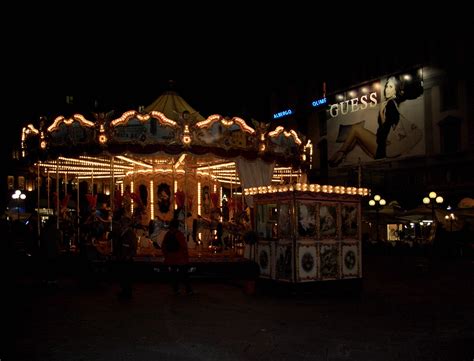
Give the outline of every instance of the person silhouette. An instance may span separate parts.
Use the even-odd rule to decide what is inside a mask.
[[[172,219],[169,225],[169,229],[164,238],[162,244],[162,250],[164,258],[164,264],[168,267],[170,280],[174,293],[179,295],[179,288],[180,282],[184,284],[186,293],[190,295],[194,293],[193,292],[189,279],[189,259],[187,242],[183,233],[179,229],[179,221],[176,219]]]

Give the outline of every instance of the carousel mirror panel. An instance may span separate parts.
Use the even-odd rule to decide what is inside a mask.
[[[290,238],[292,235],[292,225],[293,223],[291,219],[290,207],[289,203],[280,203],[279,205],[278,216],[278,224],[279,234],[278,234],[280,239],[286,238]]]
[[[267,204],[259,204],[257,207],[256,221],[256,225],[258,236],[264,239],[277,239],[278,215],[278,211],[277,204],[273,203],[269,203]]]
[[[260,276],[263,278],[270,278],[272,266],[271,267],[272,259],[272,255],[270,243],[271,242],[265,241],[258,243],[257,248],[257,261],[259,265],[260,269]]]

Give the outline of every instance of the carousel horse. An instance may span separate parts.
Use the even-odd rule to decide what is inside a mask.
[[[237,243],[241,243],[243,239],[244,234],[251,229],[250,221],[248,217],[248,213],[244,210],[238,214],[236,218],[234,218],[230,221],[224,223],[224,235],[225,233],[224,240],[227,247],[233,248]]]
[[[198,216],[198,218],[193,220],[192,233],[192,237],[194,241],[198,244],[202,244],[205,249],[214,248],[214,250],[223,248],[222,237],[223,230],[222,223],[206,218]]]

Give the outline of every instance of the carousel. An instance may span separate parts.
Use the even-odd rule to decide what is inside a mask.
[[[113,255],[113,239],[114,219],[118,214],[131,218],[138,237],[137,256],[148,260],[159,260],[161,256],[160,245],[170,220],[177,217],[187,237],[191,258],[221,258],[227,261],[244,258],[245,237],[253,228],[253,198],[244,190],[272,185],[304,182],[305,172],[311,161],[312,144],[295,131],[279,127],[270,130],[270,124],[252,121],[252,126],[238,116],[232,118],[214,115],[205,118],[174,92],[166,92],[147,107],[122,113],[65,114],[52,119],[41,118],[37,124],[30,124],[22,130],[22,156],[34,170],[38,217],[38,232],[41,233],[43,220],[50,216],[63,231],[64,247],[71,251],[78,250],[85,245],[95,248],[101,255]]]
[[[37,125],[30,124],[22,130],[22,155],[36,172],[38,224],[39,234],[42,227],[41,219],[54,215],[55,225],[63,231],[64,245],[67,250],[92,249],[105,258],[113,254],[114,218],[125,217],[130,219],[138,239],[136,259],[145,263],[154,264],[162,262],[161,243],[171,220],[178,219],[187,239],[191,262],[199,265],[245,263],[249,259],[258,265],[260,277],[287,282],[302,282],[361,278],[361,198],[370,194],[366,188],[310,184],[306,183],[306,172],[310,166],[313,150],[311,142],[293,130],[278,126],[273,130],[268,123],[252,121],[252,126],[239,117],[230,118],[215,114],[205,118],[174,92],[166,92],[148,107],[119,114],[110,113],[72,114],[57,117],[51,121],[42,117]]]

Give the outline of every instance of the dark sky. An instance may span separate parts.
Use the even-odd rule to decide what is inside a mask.
[[[95,100],[104,111],[114,110],[121,111],[136,109],[141,105],[148,106],[165,91],[170,89],[174,90],[180,95],[195,109],[205,117],[216,113],[225,116],[241,116],[249,119],[253,117],[260,119],[269,117],[269,101],[271,90],[274,85],[270,80],[254,79],[228,79],[199,78],[187,79],[174,79],[174,84],[171,88],[169,79],[161,78],[156,78],[145,84],[126,85],[123,89],[118,88],[98,89],[86,94],[83,89],[64,89],[62,95],[48,89],[41,90],[37,89],[18,92],[11,92],[3,99],[8,106],[7,113],[10,131],[18,133],[20,127],[32,121],[37,121],[41,115],[47,115],[51,120],[57,115],[64,114],[64,110],[69,109],[66,103],[66,95],[72,95],[74,99],[73,110],[83,113],[94,109]],[[19,135],[12,136],[9,132],[3,132],[1,136],[4,142],[11,144]]]
[[[229,53],[207,53],[197,61],[188,53],[184,52],[178,65],[191,65],[168,67],[157,58],[143,62],[122,62],[113,65],[94,57],[84,64],[62,58],[56,65],[50,62],[32,61],[29,68],[21,70],[10,84],[4,84],[4,90],[8,90],[3,98],[4,122],[8,122],[9,131],[0,132],[2,144],[7,146],[18,140],[20,127],[44,114],[51,116],[64,109],[66,95],[72,95],[79,110],[91,109],[94,98],[98,99],[105,110],[121,110],[136,109],[140,105],[148,105],[168,88],[168,79],[175,79],[174,88],[187,102],[204,116],[216,113],[226,116],[241,116],[245,119],[254,118],[267,121],[271,119],[270,104],[271,94],[292,84],[303,84],[308,81],[318,85],[325,81],[329,92],[417,64],[430,63],[451,63],[453,69],[465,69],[473,40],[463,36],[456,38],[449,34],[433,37],[424,34],[410,37],[391,37],[390,40],[364,37],[352,42],[350,37],[342,37],[315,39],[315,43],[307,46],[283,47],[262,53],[257,50],[250,52],[235,48]]]

